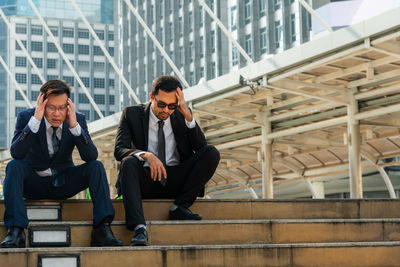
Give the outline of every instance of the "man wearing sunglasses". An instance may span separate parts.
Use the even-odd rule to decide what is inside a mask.
[[[10,149],[13,160],[8,163],[6,170],[6,177],[4,183],[4,202],[5,206],[4,221],[8,231],[6,236],[0,247],[5,248],[25,247],[25,235],[24,230],[28,225],[27,211],[23,198],[32,199],[67,199],[89,187],[93,204],[93,226],[91,246],[122,246],[122,241],[115,238],[110,227],[114,214],[114,210],[110,197],[108,181],[102,163],[96,160],[98,155],[97,149],[90,138],[85,118],[83,114],[76,112],[70,97],[70,87],[62,80],[50,80],[41,87],[35,108],[24,110],[18,114],[13,140]],[[72,153],[75,146],[85,164],[75,166],[72,159]]]
[[[163,198],[176,199],[169,212],[169,220],[202,220],[201,214],[192,214],[189,208],[197,198],[203,194],[205,185],[213,175],[219,162],[219,153],[216,148],[206,143],[205,136],[193,117],[185,101],[180,82],[175,76],[161,76],[154,81],[150,95],[150,103],[127,107],[123,110],[116,138],[114,155],[117,160],[121,162],[117,185],[118,193],[123,195],[126,218],[126,225],[129,230],[135,231],[131,242],[131,246],[142,245],[147,245],[147,236],[146,225],[142,207],[142,198]]]

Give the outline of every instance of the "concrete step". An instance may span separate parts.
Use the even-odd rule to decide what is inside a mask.
[[[301,243],[339,242],[400,241],[400,219],[321,219],[289,220],[232,220],[226,221],[222,220],[200,221],[150,221],[147,226],[150,245],[193,245],[258,244]],[[45,223],[38,222],[29,224],[31,228],[48,228],[58,230],[64,227],[70,227],[71,247],[90,247],[91,233],[92,227],[91,222],[57,222]],[[123,221],[113,222],[112,228],[115,236],[124,241],[124,245],[129,245],[133,232],[127,230]],[[6,231],[4,223],[0,227],[0,236],[5,237]],[[48,236],[53,237],[50,231]]]
[[[355,200],[331,199],[317,200],[313,199],[301,200],[208,200],[198,199],[191,208],[192,212],[201,213],[206,220],[241,220],[264,219],[347,219],[370,218],[400,218],[400,199],[369,199]],[[60,206],[61,219],[64,221],[87,221],[92,220],[92,204],[90,200],[66,200],[64,201],[27,201],[27,206],[36,207],[41,205],[54,206]],[[169,208],[172,204],[172,200],[144,200],[143,204],[145,216],[147,220],[167,220]],[[122,200],[112,200],[116,211],[115,220],[125,220],[125,214]],[[0,201],[0,220],[3,221],[4,206],[3,201]]]
[[[0,253],[0,266],[27,267],[38,266],[38,260],[46,256],[56,255],[66,257],[79,257],[80,266],[90,267],[109,266],[127,267],[136,266],[192,267],[201,266],[211,266],[215,267],[224,266],[236,267],[257,266],[359,266],[367,267],[372,266],[399,266],[400,258],[400,242],[353,242],[355,243],[315,244],[276,244],[272,245],[264,244],[236,245],[179,246],[120,247],[116,248],[89,248],[85,247],[63,248],[50,248],[2,249]],[[46,267],[53,265],[42,265]]]

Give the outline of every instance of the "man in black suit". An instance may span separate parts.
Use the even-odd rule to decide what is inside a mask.
[[[20,112],[17,119],[13,140],[10,149],[13,160],[8,163],[6,170],[6,177],[4,183],[4,200],[5,208],[4,219],[8,232],[0,247],[7,248],[25,247],[25,235],[24,230],[28,225],[27,211],[23,198],[32,199],[66,199],[89,187],[94,207],[93,212],[93,226],[91,246],[121,246],[122,242],[114,237],[110,225],[114,217],[114,209],[110,199],[109,188],[104,168],[101,162],[97,161],[98,152],[89,135],[84,115],[75,111],[74,106],[70,98],[70,88],[66,83],[60,80],[50,80],[41,87],[36,107]],[[76,145],[81,157],[86,163],[75,167],[72,158],[72,152]]]
[[[123,110],[117,134],[114,154],[116,159],[121,162],[117,186],[119,193],[122,193],[126,215],[126,225],[129,230],[135,230],[134,236],[131,241],[131,245],[147,245],[147,235],[142,206],[142,198],[171,198],[176,199],[169,212],[169,220],[201,220],[201,215],[192,213],[189,208],[204,191],[204,186],[214,174],[220,158],[219,153],[215,147],[207,144],[203,133],[193,117],[185,101],[181,85],[178,79],[172,76],[161,76],[153,82],[150,103],[127,107]]]

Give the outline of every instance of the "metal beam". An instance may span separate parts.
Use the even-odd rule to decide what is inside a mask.
[[[301,5],[313,16],[330,32],[333,32],[332,28],[318,15],[315,11],[306,1],[302,0],[298,0]]]
[[[103,42],[101,42],[101,41],[84,15],[81,10],[77,5],[75,0],[70,0],[74,8],[78,13],[92,36],[100,47],[106,57],[114,69],[129,92],[130,96],[134,99],[135,102],[139,104],[141,102],[140,101],[136,95],[128,82],[123,75],[120,70],[117,66],[114,60],[104,46]]]
[[[228,38],[237,48],[240,54],[245,58],[248,63],[253,63],[252,59],[249,57],[247,53],[235,39],[232,35],[230,31],[228,31],[224,25],[207,5],[203,0],[198,0],[199,3],[220,28],[222,31]]]
[[[2,8],[0,8],[0,14],[3,20],[6,24],[11,34],[12,35],[13,35],[17,42],[20,47],[27,58],[30,64],[31,64],[35,71],[38,75],[43,84],[46,82],[37,66],[21,41],[19,37],[16,33],[14,29],[11,25],[7,19],[7,18],[2,10]]]
[[[247,119],[239,118],[235,118],[234,116],[218,112],[212,111],[208,111],[196,108],[197,109],[193,109],[193,111],[207,114],[215,116],[229,119],[233,121],[237,121],[241,122],[250,123],[256,126],[262,126],[262,124],[256,121]]]
[[[36,7],[32,0],[28,0],[28,2],[44,28],[51,39],[54,43],[58,51],[78,82],[84,92],[88,98],[91,104],[100,118],[104,118],[104,116],[95,102],[92,97],[72,65],[70,61],[63,51],[58,42],[51,31]]]
[[[1,55],[0,56],[0,62],[3,66],[7,73],[8,73],[9,77],[14,84],[16,85],[17,89],[20,93],[24,100],[27,104],[29,108],[32,108],[32,105],[27,97],[18,83],[15,79],[15,78],[9,69],[7,64],[6,63],[3,59]]]
[[[145,31],[152,40],[160,52],[164,57],[170,66],[186,88],[190,87],[189,83],[186,80],[182,74],[171,59],[164,49],[145,22],[137,11],[136,9],[129,0],[124,0],[129,9],[136,18],[140,24],[141,24]]]

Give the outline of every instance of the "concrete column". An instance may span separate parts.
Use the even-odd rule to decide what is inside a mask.
[[[354,97],[354,92],[349,92],[348,97],[350,103],[348,106],[348,136],[347,140],[348,146],[349,164],[350,190],[350,198],[363,198],[362,180],[361,161],[361,155],[360,151],[361,143],[360,138],[361,140],[360,128],[359,121],[354,119],[354,117],[358,112],[358,103]]]
[[[315,182],[311,182],[313,186],[315,194],[313,197],[313,198],[318,199],[324,199],[325,197],[324,186],[324,182],[322,181],[313,181]]]
[[[273,185],[272,162],[272,139],[267,139],[267,135],[271,132],[271,124],[268,118],[270,114],[270,110],[262,113],[262,124],[263,122],[262,131],[262,197],[265,199],[273,199]]]

